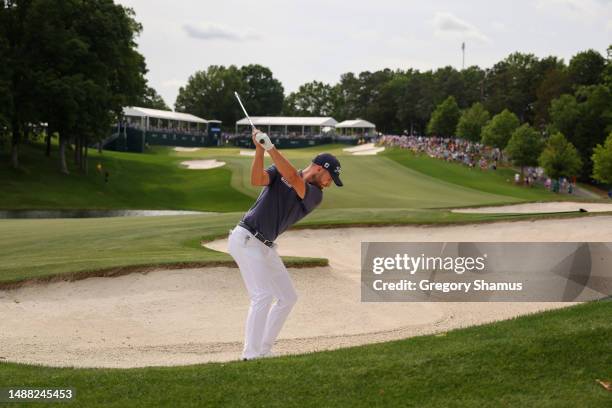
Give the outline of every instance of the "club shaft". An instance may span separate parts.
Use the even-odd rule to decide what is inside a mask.
[[[235,96],[237,99],[245,115],[253,129],[255,129],[255,127],[250,118],[239,96],[237,92],[234,92]]]

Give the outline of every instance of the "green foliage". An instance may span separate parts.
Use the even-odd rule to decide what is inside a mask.
[[[454,97],[450,95],[446,100],[439,105],[433,113],[427,128],[427,132],[429,135],[433,135],[445,137],[449,137],[454,136],[461,113]]]
[[[571,137],[573,136],[574,130],[575,127],[580,115],[580,110],[576,98],[570,94],[565,94],[553,100],[552,100],[550,108],[550,116],[551,124],[553,129]]]
[[[318,81],[313,81],[300,86],[298,91],[291,93],[285,100],[283,108],[283,114],[287,116],[330,116],[333,110],[332,97],[332,86]]]
[[[458,123],[456,132],[457,136],[463,139],[479,142],[481,138],[482,127],[483,128],[489,120],[490,116],[481,103],[476,103],[468,109],[464,111]]]
[[[162,110],[171,110],[160,95],[157,92],[153,87],[147,86],[144,94],[140,101],[135,105],[137,106],[147,108]]]
[[[535,105],[535,114],[534,123],[537,128],[544,128],[550,120],[550,112],[551,102],[562,95],[571,91],[571,82],[567,70],[562,67],[555,67],[548,70],[545,74],[537,89],[536,94],[537,99]]]
[[[612,131],[607,138],[604,145],[598,144],[595,148],[592,156],[593,166],[593,171],[592,178],[600,182],[607,184],[612,184]]]
[[[553,178],[566,177],[570,177],[579,174],[582,166],[582,162],[576,148],[566,139],[562,133],[558,132],[551,136],[547,142],[545,147],[538,160],[540,166],[545,170],[546,174]]]
[[[607,134],[612,130],[612,92],[608,86],[600,85],[584,86],[580,87],[576,90],[575,95],[564,95],[552,102],[550,111],[551,121],[551,130],[563,133],[572,144],[578,149],[584,166],[580,175],[583,179],[587,179],[592,173],[592,165],[591,157],[593,149],[598,143],[603,143]]]
[[[211,65],[204,71],[199,71],[189,77],[187,85],[180,88],[175,105],[176,111],[190,113],[204,118],[221,120],[224,126],[233,128],[234,123],[245,115],[237,103],[234,95],[235,91],[239,92],[249,114],[253,116],[264,115],[279,115],[283,101],[283,88],[279,81],[275,79],[269,69],[260,65],[250,65],[239,68],[234,65],[227,66]]]
[[[524,124],[513,132],[505,150],[514,164],[522,168],[525,166],[535,166],[538,164],[538,160],[543,148],[543,141],[540,135],[532,128],[528,124]]]
[[[244,83],[239,69],[233,65],[228,67],[216,65],[211,65],[204,71],[199,71],[189,77],[188,82],[184,87],[180,87],[175,104],[175,111],[184,112],[208,119],[214,119],[221,120],[225,126],[233,126],[236,120],[244,116],[235,100],[234,91],[241,93],[244,89]],[[250,101],[245,100],[248,109]]]
[[[533,107],[536,103],[538,86],[545,76],[546,72],[552,69],[563,69],[563,63],[555,57],[548,57],[541,59],[532,54],[525,54],[517,52],[509,55],[506,59],[495,64],[487,73],[484,85],[486,97],[485,104],[488,111],[492,113],[497,113],[507,109],[516,114],[521,121],[533,123],[534,117]]]
[[[274,116],[279,114],[282,110],[284,98],[284,89],[280,81],[274,78],[272,72],[269,68],[256,64],[251,64],[240,68],[240,73],[244,84],[244,88],[242,97],[249,102],[249,114],[255,116]]]
[[[513,133],[520,125],[519,120],[515,114],[506,109],[505,108],[502,112],[496,115],[486,124],[482,130],[482,142],[483,144],[499,148],[504,150]]]
[[[568,68],[568,71],[573,84],[576,88],[580,86],[596,85],[601,81],[606,63],[606,61],[600,53],[592,49],[580,52],[571,58]]]

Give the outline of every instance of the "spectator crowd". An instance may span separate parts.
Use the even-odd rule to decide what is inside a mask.
[[[452,161],[461,163],[471,168],[478,167],[483,170],[490,169],[495,170],[501,157],[501,153],[499,149],[483,145],[483,144],[457,138],[429,137],[409,135],[411,136],[382,135],[378,140],[377,144],[382,146],[397,147],[408,149],[417,154],[425,154],[432,158],[441,159],[447,161]]]

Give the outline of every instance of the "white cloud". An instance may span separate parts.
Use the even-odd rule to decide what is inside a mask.
[[[539,0],[536,4],[537,9],[544,13],[552,13],[559,14],[572,19],[582,20],[591,22],[601,16],[606,14],[606,9],[611,10],[612,2],[600,0],[597,1],[593,0]]]
[[[446,12],[437,12],[432,21],[434,28],[434,34],[436,37],[445,38],[464,39],[469,38],[475,39],[484,42],[489,43],[492,41],[485,35],[474,25],[457,17],[450,13]]]
[[[237,41],[241,41],[254,39],[258,39],[259,35],[249,32],[243,32],[226,27],[221,25],[209,23],[202,23],[198,24],[184,24],[183,29],[189,37],[200,40],[216,40]]]

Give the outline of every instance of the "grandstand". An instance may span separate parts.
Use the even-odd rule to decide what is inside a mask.
[[[259,117],[251,117],[253,124],[259,129],[267,133],[272,139],[276,146],[284,148],[311,146],[327,143],[336,142],[355,144],[360,137],[372,137],[376,136],[375,125],[367,121],[359,119],[341,122],[346,125],[341,128],[343,133],[337,133],[338,123],[333,117],[311,117],[261,116]],[[250,135],[251,131],[250,124],[246,117],[236,121],[235,134],[231,139],[236,146],[252,147]]]
[[[376,128],[375,124],[365,120],[359,118],[354,120],[346,120],[335,125],[337,135],[351,136],[358,137],[371,137],[376,136]]]
[[[113,129],[112,135],[103,142],[103,148],[111,150],[139,152],[144,151],[146,145],[164,145],[194,147],[215,146],[221,144],[221,122],[217,120],[208,120],[186,113],[160,110],[140,107],[125,107],[123,111],[124,117]]]

